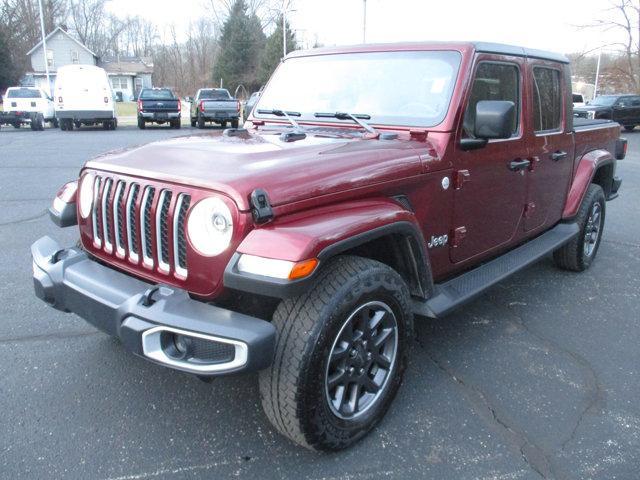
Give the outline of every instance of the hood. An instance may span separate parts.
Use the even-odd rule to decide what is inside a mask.
[[[603,111],[610,110],[611,107],[603,106],[587,105],[586,105],[578,107],[574,107],[574,111],[581,111],[585,112],[590,111]]]
[[[257,188],[263,188],[269,196],[272,205],[276,206],[383,182],[422,174],[422,164],[416,149],[425,150],[425,142],[417,142],[407,138],[391,140],[366,139],[349,135],[308,134],[304,140],[283,143],[278,132],[251,131],[240,137],[230,137],[215,133],[184,136],[108,153],[87,162],[87,168],[206,188],[223,193],[232,198],[241,210],[248,211],[250,193]]]

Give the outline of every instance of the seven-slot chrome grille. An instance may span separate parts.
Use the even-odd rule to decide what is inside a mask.
[[[185,280],[188,275],[186,229],[186,215],[191,202],[190,195],[173,188],[164,188],[148,185],[143,181],[124,179],[99,175],[95,177],[93,205],[91,215],[91,231],[94,248],[135,264],[141,264],[167,275],[172,274]]]

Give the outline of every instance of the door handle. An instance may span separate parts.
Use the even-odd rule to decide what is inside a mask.
[[[568,156],[567,152],[561,151],[560,150],[551,154],[551,159],[554,161],[558,161],[563,159],[567,157]]]
[[[531,163],[530,160],[526,159],[517,159],[512,161],[511,161],[509,165],[509,169],[512,171],[516,171],[523,170],[529,167]]]

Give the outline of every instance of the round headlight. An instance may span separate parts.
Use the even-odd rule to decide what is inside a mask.
[[[233,232],[233,222],[231,213],[225,202],[216,197],[209,197],[197,203],[192,209],[187,222],[187,229],[190,241],[195,249],[201,254],[207,256],[214,256],[223,252],[230,244]]]
[[[91,174],[86,174],[82,179],[80,185],[79,197],[79,201],[80,213],[83,218],[87,218],[90,215],[93,202],[94,190],[95,177]]]

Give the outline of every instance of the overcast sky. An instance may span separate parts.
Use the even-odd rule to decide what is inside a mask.
[[[609,0],[375,0],[367,0],[367,42],[387,42],[433,40],[476,40],[500,42],[567,53],[580,52],[624,39],[614,32],[578,29],[576,25],[584,25],[611,16]],[[363,0],[291,0],[295,10],[287,15],[303,44],[312,45],[315,40],[325,45],[362,43],[363,11]],[[116,13],[142,16],[158,24],[161,29],[172,23],[183,33],[191,21],[206,13],[205,0],[181,0],[178,8],[174,0],[112,0],[109,9]]]

